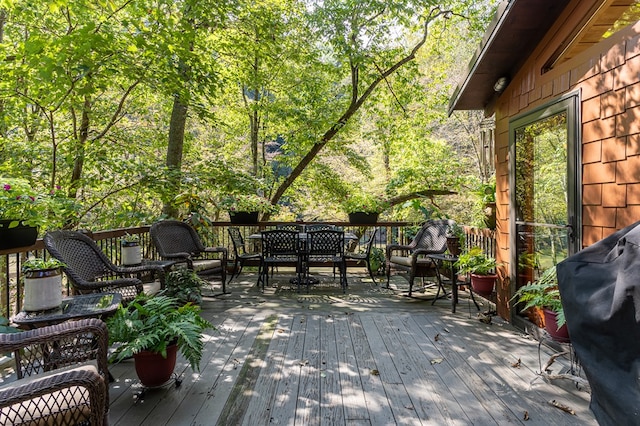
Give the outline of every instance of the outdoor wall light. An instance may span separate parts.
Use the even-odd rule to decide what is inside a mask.
[[[500,93],[506,88],[509,82],[508,78],[503,76],[498,79],[495,83],[493,87],[495,92]]]

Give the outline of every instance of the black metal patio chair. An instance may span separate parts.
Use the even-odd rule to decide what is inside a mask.
[[[329,264],[334,267],[338,268],[340,275],[340,281],[343,292],[346,293],[346,289],[348,285],[346,274],[346,263],[344,253],[345,243],[344,231],[327,229],[328,230],[321,230],[311,231],[307,233],[307,249],[305,275],[308,275],[308,268],[317,264]]]
[[[364,236],[365,238],[364,250],[360,252],[345,252],[345,260],[347,261],[352,260],[358,262],[356,263],[364,262],[366,268],[374,284],[378,284],[375,279],[373,273],[370,268],[370,255],[374,241],[378,231],[378,228],[371,228],[366,231]]]
[[[227,229],[233,244],[234,256],[234,260],[233,271],[229,280],[229,283],[234,277],[238,277],[241,272],[245,262],[251,260],[258,260],[261,267],[262,263],[262,253],[256,252],[248,252],[241,232],[238,227],[230,227]],[[259,269],[258,273],[260,276],[261,272]]]
[[[259,279],[258,284],[262,283],[263,290],[268,284],[270,270],[279,266],[295,266],[298,285],[302,278],[299,251],[300,240],[298,231],[276,229],[270,230],[262,231],[261,235],[262,245],[262,260],[261,273]]]

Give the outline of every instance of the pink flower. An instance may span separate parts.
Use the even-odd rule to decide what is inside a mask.
[[[4,186],[4,190],[7,191],[11,190],[11,185],[9,184],[5,184]]]

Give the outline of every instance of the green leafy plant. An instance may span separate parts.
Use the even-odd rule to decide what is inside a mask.
[[[387,200],[368,194],[360,193],[358,194],[354,194],[348,195],[342,203],[342,207],[346,213],[364,212],[367,213],[380,213],[390,207]]]
[[[456,223],[453,224],[448,226],[447,231],[447,237],[457,237],[462,247],[464,245],[466,236],[464,229],[464,228]]]
[[[110,360],[117,362],[130,357],[144,350],[159,353],[166,358],[167,354],[167,347],[175,341],[180,352],[189,363],[194,371],[198,370],[204,346],[202,336],[205,329],[214,328],[212,324],[200,316],[200,307],[192,304],[182,305],[178,299],[161,295],[152,297],[141,294],[126,306],[120,306],[112,317],[107,320],[110,344],[117,344]]]
[[[525,310],[532,307],[545,308],[549,309],[557,314],[557,318],[558,328],[565,324],[566,321],[561,301],[556,272],[556,267],[552,266],[544,271],[537,280],[528,283],[518,289],[511,300],[517,299],[517,302],[525,304],[523,308]]]
[[[201,290],[202,286],[207,285],[206,281],[199,277],[194,271],[184,267],[182,267],[167,273],[165,280],[165,287],[161,294],[171,297],[177,298],[183,304],[189,303],[200,304],[202,303],[202,295]]]
[[[28,226],[39,226],[45,228],[51,228],[62,219],[79,208],[76,201],[65,196],[59,186],[47,192],[39,192],[33,189],[27,180],[16,178],[8,178],[0,177],[0,219],[13,221],[9,224],[9,228],[14,228],[22,224]]]
[[[385,254],[383,249],[378,247],[372,246],[369,255],[370,269],[373,274],[379,274],[381,270],[385,265]]]
[[[269,213],[273,214],[279,212],[279,206],[271,204],[269,200],[258,195],[252,194],[235,194],[226,196],[221,200],[219,204],[222,209],[225,209],[231,212],[250,212]]]
[[[459,273],[465,274],[470,273],[478,275],[488,275],[493,273],[498,265],[493,257],[487,256],[480,247],[474,247],[459,255],[456,265],[459,269]]]
[[[65,264],[57,259],[53,258],[49,258],[45,259],[40,257],[34,257],[26,260],[23,264],[21,269],[23,273],[40,270],[54,269],[59,268],[65,266]]]
[[[130,246],[139,244],[140,238],[141,237],[137,234],[132,234],[126,233],[121,237],[121,242],[123,246]]]

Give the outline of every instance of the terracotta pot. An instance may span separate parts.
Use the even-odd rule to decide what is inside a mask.
[[[35,312],[58,308],[62,305],[62,280],[60,268],[53,268],[51,269],[27,271],[24,276],[24,291],[23,310],[29,312]]]
[[[457,237],[446,237],[446,242],[447,248],[450,254],[454,256],[458,256],[461,252],[460,239]]]
[[[37,239],[38,231],[38,227],[26,226],[21,224],[16,227],[9,228],[9,225],[16,220],[0,220],[0,250],[4,250],[22,247],[28,247],[34,245]]]
[[[233,212],[229,212],[230,218],[230,222],[234,224],[254,224],[258,223],[258,219],[259,213],[257,212],[245,212],[235,211]]]
[[[379,213],[355,212],[348,214],[349,222],[352,224],[376,224],[378,219]]]
[[[484,296],[488,296],[492,294],[497,279],[497,275],[483,275],[471,274],[471,284],[474,292],[480,295]]]
[[[138,377],[143,385],[147,387],[158,387],[168,382],[172,375],[176,364],[177,344],[167,346],[167,356],[165,359],[160,353],[145,351],[134,354],[135,367]]]
[[[543,308],[543,312],[545,321],[545,328],[547,332],[553,340],[560,342],[566,343],[570,341],[569,333],[566,324],[559,328],[557,324],[557,313],[547,308]]]

